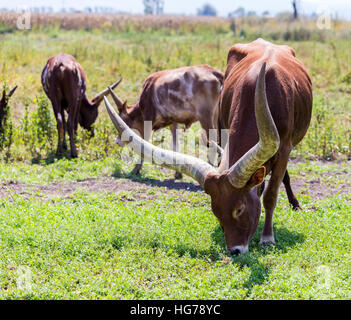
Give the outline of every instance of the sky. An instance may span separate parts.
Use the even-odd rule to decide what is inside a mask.
[[[210,3],[216,8],[220,16],[227,16],[229,12],[233,11],[239,7],[243,7],[248,11],[254,11],[261,13],[267,10],[272,14],[283,11],[292,11],[291,0],[165,0],[165,5],[164,10],[166,14],[178,14],[195,15],[198,9],[205,3]],[[0,8],[10,8],[14,9],[23,7],[48,6],[58,9],[62,7],[72,7],[78,9],[82,9],[86,7],[104,6],[108,7],[112,7],[120,11],[137,14],[143,12],[143,0],[61,0],[33,0],[29,1],[23,0],[0,0]],[[333,14],[337,13],[339,18],[351,19],[351,0],[300,0],[302,12],[308,14],[315,12],[322,12],[328,9]]]

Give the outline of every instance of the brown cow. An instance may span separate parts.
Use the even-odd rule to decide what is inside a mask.
[[[98,107],[102,101],[104,96],[110,93],[108,90],[104,90],[93,99],[89,100],[85,93],[86,89],[86,74],[81,65],[77,62],[73,56],[65,53],[60,53],[50,58],[44,68],[42,73],[41,80],[45,93],[51,101],[56,119],[58,132],[58,146],[57,153],[61,154],[63,149],[67,149],[65,137],[66,130],[65,109],[68,113],[67,128],[70,139],[71,157],[77,157],[77,153],[74,140],[77,129],[79,123],[82,127],[91,132],[92,137],[94,133],[92,126],[98,115]],[[115,87],[122,81],[120,80],[111,87]]]
[[[272,219],[277,200],[279,187],[286,172],[290,152],[303,138],[309,127],[312,109],[312,87],[311,80],[301,62],[295,58],[295,52],[289,47],[275,45],[260,39],[248,44],[237,44],[230,49],[222,94],[220,103],[219,122],[222,128],[229,128],[229,138],[225,150],[225,156],[218,170],[206,162],[194,157],[157,148],[141,139],[131,131],[104,98],[110,116],[119,132],[127,130],[132,146],[138,148],[146,158],[153,160],[165,167],[180,171],[192,177],[200,183],[211,197],[211,204],[213,212],[218,219],[224,231],[227,248],[232,255],[248,251],[248,246],[257,228],[261,212],[260,194],[261,190],[260,186],[268,173],[272,174],[263,196],[263,204],[265,208],[265,222],[261,238],[262,243],[274,243]]]
[[[5,90],[3,90],[2,97],[0,101],[0,126],[4,125],[3,124],[3,120],[6,113],[6,109],[8,102],[9,98],[13,95],[17,88],[17,86],[15,86],[7,95]]]
[[[16,86],[7,94],[4,88],[1,99],[0,100],[0,125],[2,124],[2,120],[3,120],[5,114],[5,110],[7,106],[7,104],[9,100],[15,92],[17,88],[17,86]]]
[[[147,130],[144,126],[146,121],[152,122],[152,130],[156,130],[170,126],[173,139],[173,150],[179,151],[179,145],[176,133],[178,124],[184,124],[188,129],[194,122],[199,121],[208,136],[209,129],[215,129],[217,124],[217,115],[219,98],[223,81],[223,74],[214,68],[206,65],[200,65],[156,72],[148,77],[144,84],[143,89],[138,101],[135,105],[129,106],[122,102],[115,93],[111,90],[111,94],[118,107],[119,112],[121,117],[129,127],[138,131],[145,140],[149,140],[151,134],[151,130]],[[141,163],[137,164],[133,170],[133,174],[139,174],[142,167],[142,159]],[[125,146],[119,134],[116,141],[120,146]],[[177,172],[175,178],[181,178],[181,174]]]

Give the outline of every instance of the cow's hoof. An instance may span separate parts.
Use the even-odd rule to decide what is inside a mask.
[[[178,172],[176,172],[175,175],[175,180],[181,180],[183,177],[182,173]]]
[[[269,236],[263,236],[262,234],[260,242],[263,246],[270,246],[275,245],[275,240],[273,235]]]
[[[299,204],[298,202],[294,202],[290,205],[292,205],[294,211],[298,211],[302,210],[302,209]]]

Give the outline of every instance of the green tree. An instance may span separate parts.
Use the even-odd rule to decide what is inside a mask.
[[[143,0],[144,8],[144,13],[146,14],[159,15],[163,14],[164,6],[164,0]]]
[[[231,16],[236,17],[244,17],[246,12],[245,13],[245,9],[242,7],[237,8],[235,11],[232,12]]]
[[[204,4],[202,8],[197,9],[197,15],[200,16],[217,16],[217,12],[216,8],[211,5],[212,4],[207,3],[205,4]]]

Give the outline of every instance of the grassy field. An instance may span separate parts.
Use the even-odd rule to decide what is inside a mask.
[[[351,269],[350,237],[351,227],[350,167],[348,163],[303,162],[291,163],[290,170],[304,210],[296,213],[290,208],[284,192],[280,192],[278,208],[275,213],[274,226],[277,242],[276,247],[264,248],[259,244],[259,234],[263,225],[263,217],[247,254],[234,258],[227,257],[222,231],[210,210],[210,198],[188,178],[183,182],[173,182],[170,171],[154,169],[147,165],[141,178],[127,175],[131,167],[118,160],[109,158],[98,162],[61,160],[47,166],[18,164],[1,166],[2,181],[0,207],[0,298],[13,299],[198,299],[351,299]]]
[[[258,35],[260,25],[249,22],[239,24],[235,36],[230,27],[230,21],[215,20],[208,24],[181,22],[178,28],[152,24],[137,28],[138,22],[129,23],[128,19],[120,28],[114,20],[101,22],[98,27],[50,26],[43,20],[30,31],[16,31],[6,23],[0,24],[0,85],[20,86],[10,102],[12,124],[7,126],[12,138],[1,152],[0,174],[0,299],[313,299],[351,299],[351,171],[350,167],[351,151],[351,36],[343,24],[336,26],[335,34],[316,32],[301,39],[298,33],[288,41],[273,22],[266,25]],[[289,168],[303,211],[295,212],[290,209],[284,190],[280,193],[274,221],[277,246],[269,248],[260,247],[259,237],[263,224],[263,217],[247,254],[232,259],[226,254],[223,233],[210,208],[210,199],[192,179],[186,178],[181,182],[174,182],[172,172],[145,164],[141,177],[129,175],[133,164],[113,142],[116,133],[102,105],[96,126],[96,136],[92,139],[81,129],[77,141],[80,160],[55,157],[57,138],[51,107],[41,88],[40,74],[48,58],[61,51],[73,54],[86,70],[88,78],[87,92],[90,97],[122,76],[124,80],[117,91],[132,104],[137,98],[144,80],[150,72],[182,66],[207,63],[224,71],[228,49],[235,43],[252,41],[256,36],[291,45],[308,69],[314,85],[314,112],[310,129],[302,144],[294,150]],[[155,143],[169,146],[169,132],[165,130],[153,136]],[[199,124],[190,128],[190,134],[198,135]],[[300,26],[295,26],[292,30],[302,30]]]

